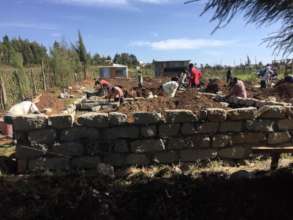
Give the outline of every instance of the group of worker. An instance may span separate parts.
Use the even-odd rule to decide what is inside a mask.
[[[277,74],[273,69],[271,65],[268,64],[267,66],[263,68],[258,72],[258,76],[260,77],[260,87],[263,89],[270,87],[271,87],[272,84],[272,80],[276,78]]]

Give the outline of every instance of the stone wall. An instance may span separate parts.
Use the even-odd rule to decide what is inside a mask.
[[[132,114],[134,121],[130,123],[126,115],[117,112],[111,113],[88,113],[76,118],[72,115],[58,115],[50,117],[39,115],[32,115],[14,118],[14,131],[17,142],[16,153],[18,164],[18,171],[22,173],[43,168],[53,170],[83,169],[88,170],[95,169],[100,162],[119,167],[134,165],[146,165],[160,163],[167,164],[180,162],[191,162],[219,157],[225,159],[244,159],[249,157],[251,146],[273,146],[288,145],[292,144],[293,126],[293,107],[275,106],[265,106],[259,109],[252,107],[229,110],[217,109],[208,109],[196,114],[188,110],[169,110],[164,112],[163,116],[159,113],[140,112]]]

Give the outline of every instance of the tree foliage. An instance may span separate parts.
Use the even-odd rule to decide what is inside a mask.
[[[73,46],[73,47],[78,55],[79,57],[79,59],[83,66],[84,76],[85,79],[86,77],[86,71],[89,59],[90,59],[90,57],[87,53],[87,52],[83,39],[81,32],[79,30],[78,35],[78,40],[75,46]]]
[[[218,23],[214,30],[215,31],[220,28],[224,27],[237,15],[241,12],[244,12],[244,16],[248,23],[254,23],[258,25],[265,25],[270,24],[274,22],[279,22],[282,24],[281,29],[274,33],[265,40],[270,47],[274,47],[276,53],[280,53],[280,52],[284,55],[289,55],[293,53],[293,0],[211,0],[207,1],[201,0],[194,0],[197,1],[205,1],[205,6],[202,15],[209,11],[215,11],[210,21],[218,21]]]
[[[138,61],[136,56],[132,54],[124,53],[120,54],[116,54],[113,59],[113,61],[114,63],[127,65],[132,67],[135,66],[139,65],[139,61]]]

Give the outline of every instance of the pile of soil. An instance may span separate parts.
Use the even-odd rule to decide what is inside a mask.
[[[228,86],[224,80],[216,79],[211,79],[207,86],[205,90],[205,92],[214,93],[218,93],[216,92],[221,91],[225,94],[228,94],[229,93],[229,89]]]
[[[127,219],[131,220],[158,219],[196,219],[200,220],[207,219],[227,220],[244,219],[276,219],[293,220],[292,203],[292,195],[293,173],[291,168],[285,168],[272,173],[263,171],[255,174],[255,178],[244,178],[232,179],[224,173],[202,173],[196,178],[190,175],[179,174],[166,178],[156,176],[152,178],[138,177],[129,184],[122,184],[129,181],[129,177],[110,179],[100,176],[55,176],[47,177],[43,176],[27,177],[1,177],[0,186],[0,219],[26,220],[39,219],[47,220],[52,219],[61,220],[70,220],[75,219],[84,220],[91,219],[95,220],[100,219],[106,220]]]
[[[52,114],[57,114],[64,110],[65,108],[64,101],[60,100],[57,96],[59,96],[53,91],[47,91],[49,92],[44,92],[40,97],[40,101],[36,104],[40,111],[45,110],[43,109],[48,108],[52,109],[52,112],[48,113],[49,115]]]
[[[139,100],[132,103],[124,103],[119,107],[118,111],[130,115],[134,112],[159,112],[163,113],[165,110],[180,109],[185,109],[190,110],[194,112],[198,112],[201,110],[208,108],[225,108],[220,103],[215,101],[209,97],[196,95],[196,90],[190,89],[183,92],[177,92],[176,97],[172,98],[160,96],[156,98],[149,100]]]

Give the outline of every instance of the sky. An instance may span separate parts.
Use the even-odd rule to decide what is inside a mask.
[[[260,62],[267,63],[276,58],[273,54],[273,50],[262,43],[264,38],[279,29],[280,24],[273,24],[259,27],[253,24],[247,24],[240,14],[226,27],[211,34],[217,23],[210,22],[211,12],[200,16],[204,6],[203,3],[184,4],[184,0],[8,0],[0,0],[1,5],[0,14],[0,38],[6,34],[10,37],[19,37],[40,42],[48,48],[56,41],[66,41],[70,44],[76,42],[78,30],[82,33],[88,51],[92,54],[96,53],[113,56],[117,53],[127,52],[135,54],[140,61],[147,62],[154,60],[190,60],[199,64],[208,64],[235,65],[245,61],[248,55],[253,62]]]

